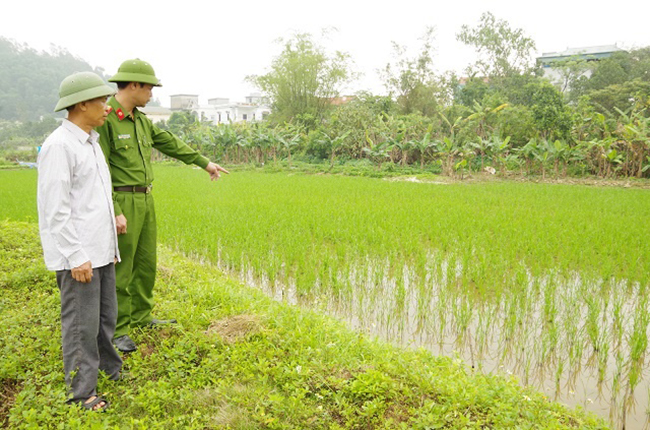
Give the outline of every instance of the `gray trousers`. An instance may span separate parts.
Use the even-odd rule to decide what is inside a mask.
[[[73,278],[70,270],[57,271],[56,276],[60,291],[61,307],[62,344],[65,380],[72,394],[71,402],[83,401],[97,394],[96,390],[99,370],[103,371],[113,380],[119,379],[122,360],[112,344],[117,315],[117,303],[115,281],[115,265],[111,264],[93,269],[93,276],[90,283],[80,283]]]

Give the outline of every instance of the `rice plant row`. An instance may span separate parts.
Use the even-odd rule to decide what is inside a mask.
[[[627,422],[631,426],[645,421],[648,404],[647,353],[649,314],[648,297],[650,249],[650,203],[649,190],[504,182],[441,185],[325,175],[302,175],[238,172],[214,184],[206,181],[202,172],[170,166],[157,166],[155,188],[160,239],[170,246],[212,262],[282,300],[321,309],[348,321],[351,325],[393,341],[460,357],[479,370],[515,374],[523,383],[536,386],[551,396],[608,415],[613,423]],[[34,171],[0,172],[0,219],[34,219]]]
[[[557,398],[596,409],[606,409],[612,420],[644,421],[647,401],[635,410],[629,408],[635,398],[647,397],[648,385],[642,370],[647,368],[648,280],[650,203],[647,190],[513,183],[434,185],[335,176],[237,173],[215,187],[179,168],[161,168],[156,191],[162,239],[180,250],[207,258],[281,299],[333,312],[357,327],[398,342],[451,354],[457,353],[478,368],[516,373],[524,383],[535,385]]]

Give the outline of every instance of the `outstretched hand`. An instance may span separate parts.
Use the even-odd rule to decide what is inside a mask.
[[[211,180],[214,181],[219,179],[221,175],[220,176],[220,172],[225,172],[223,173],[229,174],[229,171],[228,171],[217,164],[212,162],[209,162],[205,169],[210,175]]]

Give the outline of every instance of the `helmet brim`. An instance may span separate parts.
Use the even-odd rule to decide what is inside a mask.
[[[90,100],[101,97],[106,97],[115,94],[115,90],[107,85],[103,84],[102,85],[87,89],[83,91],[69,95],[60,99],[55,107],[54,112],[57,112],[81,102]]]
[[[119,72],[107,80],[110,82],[133,82],[144,83],[152,85],[158,87],[162,87],[160,80],[154,76],[145,74],[137,73]]]

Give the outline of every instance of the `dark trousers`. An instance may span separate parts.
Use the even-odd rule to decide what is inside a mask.
[[[128,334],[132,327],[145,326],[152,321],[152,310],[154,306],[153,290],[155,282],[157,261],[156,242],[157,233],[154,201],[153,194],[122,192],[116,192],[116,198],[127,220],[127,233],[118,235],[118,244],[122,261],[116,265],[116,274],[118,309],[115,338]]]
[[[117,315],[117,302],[115,284],[115,267],[112,263],[93,270],[93,276],[90,283],[80,283],[73,278],[70,270],[57,271],[56,276],[60,291],[61,303],[62,344],[65,379],[72,395],[71,401],[82,401],[97,394],[98,369],[104,371],[111,379],[118,380],[122,361],[112,343]]]

